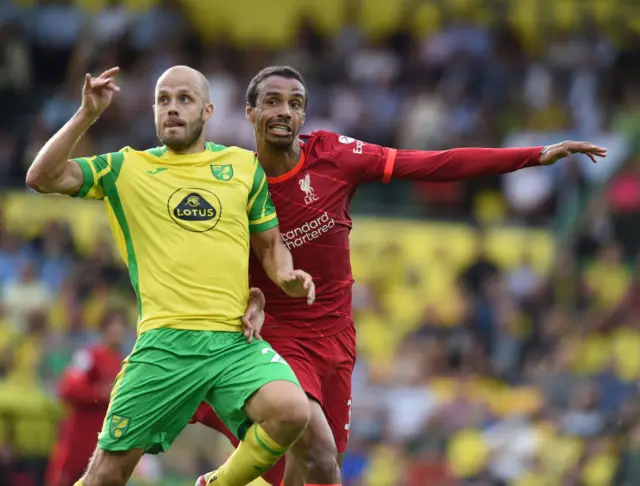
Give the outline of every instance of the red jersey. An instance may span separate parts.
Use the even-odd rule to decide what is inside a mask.
[[[320,337],[335,334],[347,326],[352,326],[352,290],[353,278],[351,273],[349,235],[352,225],[349,209],[350,201],[361,183],[377,181],[388,182],[392,177],[428,181],[456,181],[484,175],[500,174],[538,165],[542,147],[507,149],[468,148],[439,151],[398,150],[367,143],[326,131],[317,131],[308,136],[302,136],[302,157],[297,166],[283,176],[268,178],[271,196],[277,211],[283,240],[292,253],[296,268],[300,268],[311,274],[316,285],[316,302],[309,307],[304,299],[294,299],[287,296],[268,278],[256,257],[252,254],[250,264],[251,285],[260,288],[266,296],[266,319],[262,334],[268,340],[271,336]]]
[[[71,366],[66,370],[58,386],[59,396],[68,408],[68,414],[63,420],[60,426],[58,441],[53,452],[48,471],[48,484],[54,486],[72,484],[81,476],[75,477],[78,471],[82,474],[92,454],[107,411],[111,387],[120,369],[123,356],[113,350],[102,345],[96,345],[76,352],[73,357]]]

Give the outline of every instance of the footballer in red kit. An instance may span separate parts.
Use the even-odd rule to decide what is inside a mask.
[[[67,408],[68,413],[59,426],[58,439],[54,447],[46,475],[47,486],[72,486],[82,475],[96,446],[98,435],[102,427],[108,405],[112,384],[121,368],[123,357],[121,350],[126,332],[126,323],[124,315],[119,312],[110,312],[104,318],[101,324],[102,338],[98,344],[76,351],[71,364],[65,371],[58,386],[59,396]]]
[[[309,308],[302,299],[289,299],[269,280],[253,256],[250,265],[251,286],[261,288],[266,300],[265,321],[260,333],[291,366],[312,403],[312,414],[309,428],[287,454],[285,484],[289,486],[308,484],[340,484],[339,464],[347,446],[351,415],[351,381],[356,358],[356,339],[352,311],[352,280],[349,236],[352,226],[348,205],[360,184],[397,178],[425,181],[458,181],[480,176],[501,174],[529,167],[549,164],[574,153],[583,153],[592,159],[606,155],[606,150],[586,142],[563,142],[552,146],[502,149],[468,148],[439,151],[398,150],[379,146],[328,131],[317,131],[306,136],[298,134],[304,120],[307,97],[306,87],[300,73],[289,67],[271,67],[263,70],[253,79],[247,92],[247,115],[255,129],[258,157],[268,177],[271,197],[277,209],[282,237],[297,264],[304,267],[312,275],[316,285],[316,302]],[[208,405],[203,404],[194,419],[223,432],[237,446],[237,440],[222,425]],[[283,460],[264,478],[273,485],[281,484]]]

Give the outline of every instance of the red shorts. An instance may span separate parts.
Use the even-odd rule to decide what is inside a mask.
[[[355,360],[355,328],[349,327],[335,335],[307,340],[290,337],[271,336],[267,339],[274,349],[287,361],[294,371],[304,391],[321,405],[333,434],[339,454],[345,452],[347,447],[351,415],[351,383]],[[207,403],[201,404],[192,421],[201,423],[222,433],[228,438],[234,447],[238,447],[239,441],[217,416]],[[284,457],[262,477],[272,485],[279,485],[283,478],[285,461]]]
[[[271,345],[291,366],[305,392],[321,405],[333,434],[339,454],[346,451],[350,426],[351,408],[352,377],[356,356],[356,343],[355,328],[349,326],[337,334],[322,338],[304,339],[282,336],[270,336],[266,338]]]

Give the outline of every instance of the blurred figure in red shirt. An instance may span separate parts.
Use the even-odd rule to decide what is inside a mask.
[[[101,338],[99,343],[87,347],[76,352],[69,367],[65,371],[58,387],[59,396],[68,408],[68,413],[60,425],[58,440],[51,456],[47,474],[47,486],[72,486],[82,475],[95,448],[107,409],[112,386],[123,360],[122,349],[126,335],[127,325],[126,316],[122,311],[108,311],[100,324]]]

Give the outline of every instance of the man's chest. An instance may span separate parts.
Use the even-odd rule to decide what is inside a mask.
[[[310,170],[299,174],[288,180],[270,187],[270,193],[277,212],[282,238],[288,248],[293,251],[299,248],[306,248],[308,243],[323,244],[333,244],[333,240],[350,227],[351,223],[347,210],[350,193],[350,186],[342,183],[336,178],[330,175]]]
[[[317,171],[310,170],[301,172],[285,182],[270,185],[270,194],[277,211],[281,228],[286,229],[310,221],[326,213],[341,220],[345,217],[350,195],[350,186],[330,174]]]
[[[240,177],[231,165],[219,167],[212,164],[200,167],[142,166],[129,169],[125,177],[118,181],[119,192],[126,208],[127,217],[140,225],[193,232],[206,232],[230,220],[245,219],[249,192],[249,188],[245,177]]]

